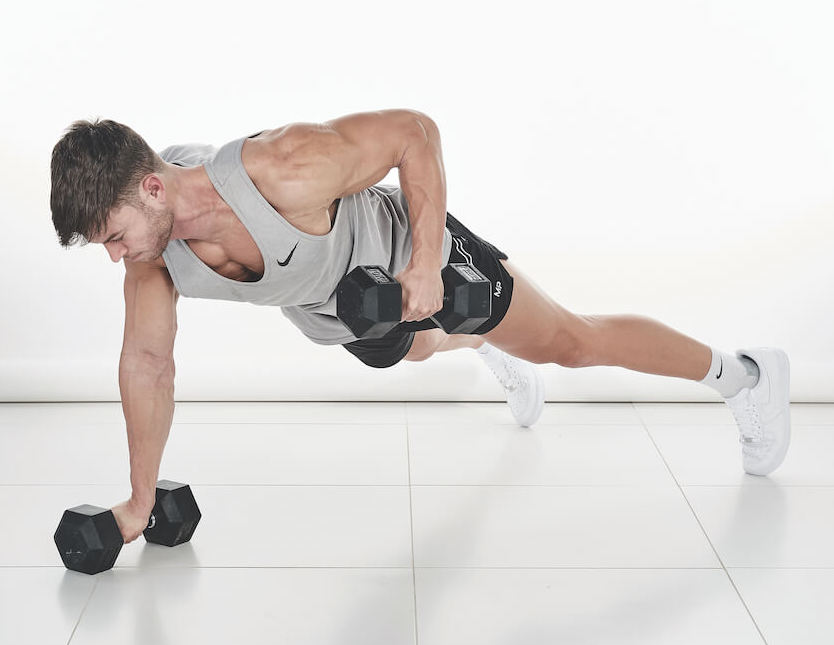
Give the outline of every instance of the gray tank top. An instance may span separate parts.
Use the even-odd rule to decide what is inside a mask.
[[[223,277],[201,261],[183,239],[171,239],[163,252],[163,259],[180,296],[249,302],[254,304],[279,306],[286,317],[315,343],[327,345],[347,343],[358,340],[336,316],[336,288],[339,280],[356,266],[372,264],[384,266],[393,276],[404,270],[411,256],[412,242],[407,202],[400,186],[379,184],[340,199],[331,231],[324,235],[312,235],[300,231],[283,218],[260,193],[244,169],[241,158],[243,142],[257,134],[231,141],[220,147],[197,143],[169,146],[159,153],[164,161],[187,167],[204,165],[209,178],[221,197],[233,210],[258,246],[264,260],[264,276],[256,282],[242,282]],[[451,234],[445,228],[442,249],[443,266],[448,263],[451,247]]]

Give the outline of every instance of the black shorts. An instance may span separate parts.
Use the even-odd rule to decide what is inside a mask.
[[[471,263],[492,283],[492,306],[490,318],[469,334],[481,335],[488,332],[500,323],[509,308],[513,289],[513,279],[498,259],[508,259],[507,255],[490,243],[476,235],[447,212],[446,227],[451,232],[452,242],[449,263]],[[383,368],[393,366],[405,357],[412,345],[416,331],[437,328],[433,321],[427,319],[422,321],[400,323],[384,336],[380,338],[358,340],[342,345],[351,353],[356,356],[364,363],[372,367]]]

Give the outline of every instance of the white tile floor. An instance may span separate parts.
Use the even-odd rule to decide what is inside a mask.
[[[548,404],[539,424],[529,430],[515,426],[505,403],[178,403],[160,477],[190,482],[204,516],[191,543],[171,549],[138,541],[124,547],[114,569],[92,577],[65,570],[51,539],[63,509],[83,503],[111,506],[129,496],[126,441],[120,404],[85,404],[0,404],[0,643],[12,645],[172,644],[413,645],[745,644],[794,645],[834,643],[834,405],[793,404],[793,444],[784,465],[768,478],[749,477],[742,472],[736,431],[730,410],[721,404]]]

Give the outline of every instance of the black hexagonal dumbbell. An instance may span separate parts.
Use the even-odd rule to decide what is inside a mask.
[[[484,323],[491,315],[492,286],[489,280],[471,264],[461,263],[453,263],[447,265],[441,272],[444,288],[443,306],[441,310],[432,315],[431,319],[448,334],[463,334],[472,332]]]
[[[111,510],[86,504],[65,510],[54,536],[54,541],[65,566],[69,569],[88,574],[95,574],[112,568],[124,543],[119,527]],[[175,546],[190,540],[202,515],[188,485],[161,479],[156,485],[155,502],[147,527],[143,533],[146,541],[167,546]]]
[[[358,266],[342,278],[337,288],[337,316],[357,338],[380,338],[386,334],[402,320],[402,287],[383,266]],[[447,264],[441,273],[444,285],[443,308],[430,317],[435,324],[449,334],[461,334],[473,331],[487,320],[491,314],[491,282],[472,265],[461,263]]]

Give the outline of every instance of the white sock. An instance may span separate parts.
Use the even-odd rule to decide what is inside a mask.
[[[712,348],[712,361],[706,376],[699,382],[717,391],[725,398],[729,398],[735,395],[744,388],[753,388],[759,380],[759,369],[757,364],[751,359],[745,356],[741,358]]]
[[[491,347],[488,342],[484,342],[480,347],[476,348],[476,350],[479,354],[484,355],[488,353],[489,353]]]

